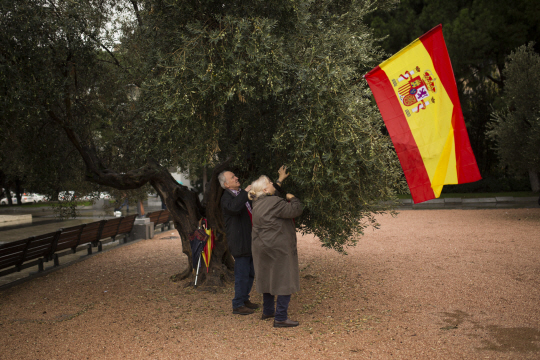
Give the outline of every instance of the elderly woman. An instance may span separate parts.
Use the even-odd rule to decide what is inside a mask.
[[[274,327],[290,327],[299,326],[298,322],[289,319],[287,311],[292,293],[299,290],[299,271],[296,234],[293,218],[299,216],[302,212],[302,204],[293,194],[286,194],[286,200],[276,195],[276,189],[268,177],[262,176],[252,183],[249,197],[253,200],[252,219],[253,223],[252,234],[252,249],[256,278],[256,288],[258,292],[263,293],[263,307],[262,320],[275,316]],[[277,306],[273,303],[277,295]]]

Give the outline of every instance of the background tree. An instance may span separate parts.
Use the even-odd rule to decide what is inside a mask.
[[[402,0],[395,10],[388,12],[376,12],[369,16],[368,22],[372,25],[375,35],[381,37],[388,36],[381,44],[390,56],[430,29],[441,23],[457,83],[460,98],[472,148],[475,154],[480,170],[484,177],[499,176],[500,168],[497,159],[492,139],[486,136],[487,125],[490,121],[491,107],[498,109],[502,106],[500,100],[504,86],[504,75],[502,71],[506,58],[512,50],[530,41],[540,38],[540,2],[533,0],[518,0],[510,2],[501,0],[458,0],[454,1],[434,0]],[[453,187],[445,187],[446,192]]]
[[[533,192],[540,192],[539,174],[540,170],[540,55],[534,51],[533,42],[518,48],[510,55],[503,71],[503,75],[505,79],[504,95],[503,100],[507,108],[492,113],[494,121],[488,134],[496,143],[496,149],[502,164],[517,174],[528,173]]]
[[[62,130],[84,165],[84,178],[93,183],[122,190],[136,189],[148,183],[163,197],[182,238],[184,252],[189,255],[188,234],[194,230],[201,215],[205,214],[218,234],[208,284],[217,284],[229,276],[232,263],[226,244],[219,204],[221,190],[215,176],[227,167],[237,172],[245,183],[262,174],[274,175],[281,164],[288,165],[292,174],[285,186],[305,203],[306,210],[296,223],[301,230],[319,235],[324,246],[341,251],[356,241],[352,234],[361,234],[365,226],[376,225],[374,215],[382,211],[380,201],[394,199],[394,190],[400,179],[401,171],[390,141],[380,130],[384,125],[361,76],[382,60],[370,30],[362,20],[374,4],[362,1],[201,1],[132,1],[121,3],[103,0],[76,3],[69,1],[1,1],[4,10],[0,24],[3,30],[0,63],[4,111],[1,115],[2,127],[14,122],[33,131],[38,125]],[[202,164],[215,168],[202,207],[196,194],[176,182],[167,169],[171,167],[191,168]],[[134,15],[121,21],[122,36],[119,43],[108,29],[124,11]],[[394,1],[377,1],[375,5],[388,8]],[[192,273],[190,266],[177,276],[182,278]],[[52,157],[58,159],[62,152],[59,148]]]

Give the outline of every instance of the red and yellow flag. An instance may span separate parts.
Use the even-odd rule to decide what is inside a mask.
[[[417,203],[440,197],[443,185],[473,182],[481,179],[477,164],[471,148],[462,112],[452,67],[442,33],[442,26],[438,25],[365,75],[367,81],[372,91],[392,140],[401,164],[414,202]]]
[[[206,244],[202,252],[203,259],[207,268],[207,273],[209,270],[209,265],[212,253],[212,251],[214,247],[214,243],[215,237],[213,232],[211,229],[205,228],[205,231],[208,235],[208,239]]]

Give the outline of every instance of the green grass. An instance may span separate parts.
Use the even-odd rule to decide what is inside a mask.
[[[539,195],[538,193],[530,192],[503,192],[499,193],[453,193],[441,194],[440,198],[483,198],[504,197],[538,197]],[[405,194],[398,195],[398,199],[411,199],[411,195]]]

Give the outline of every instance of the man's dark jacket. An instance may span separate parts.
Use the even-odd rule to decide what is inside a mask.
[[[245,190],[241,189],[239,194],[236,197],[230,190],[226,189],[224,190],[221,200],[221,206],[225,223],[226,235],[230,252],[235,257],[252,256],[251,247],[251,238],[252,226],[250,216],[246,206],[246,202],[252,203],[248,198],[248,194]]]

